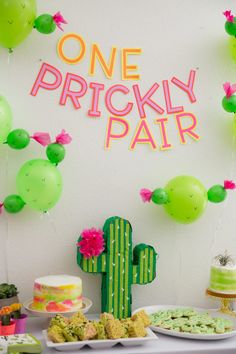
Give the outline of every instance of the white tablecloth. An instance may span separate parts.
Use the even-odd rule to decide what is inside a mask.
[[[214,341],[204,341],[181,339],[163,335],[158,335],[159,339],[158,341],[151,342],[142,346],[125,348],[121,345],[118,345],[112,348],[97,350],[86,347],[76,352],[80,354],[112,354],[110,353],[119,354],[156,354],[172,354],[176,353],[180,354],[211,354],[236,354],[236,336],[232,338]],[[43,339],[42,330],[47,328],[48,322],[46,319],[40,318],[29,318],[27,331],[32,334],[40,340],[44,348],[43,353],[46,354],[58,353],[57,351],[47,348]],[[75,353],[74,351],[69,353]]]

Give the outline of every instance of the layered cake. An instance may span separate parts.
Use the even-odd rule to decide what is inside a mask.
[[[210,290],[220,293],[225,294],[236,294],[236,265],[234,261],[231,256],[229,256],[226,251],[225,254],[216,256],[211,267],[210,282]]]
[[[40,311],[55,312],[63,312],[77,310],[82,308],[82,282],[81,278],[73,276],[63,275],[50,275],[36,279],[34,283],[33,296],[33,302],[31,306],[32,309]]]

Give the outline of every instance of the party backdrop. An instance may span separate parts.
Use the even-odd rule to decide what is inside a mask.
[[[15,128],[25,128],[30,132],[47,131],[54,136],[64,127],[71,135],[73,140],[66,150],[66,159],[58,167],[63,176],[64,189],[61,198],[55,207],[47,213],[42,214],[25,207],[21,213],[14,215],[3,213],[0,217],[0,281],[14,282],[19,288],[21,301],[31,298],[34,278],[49,274],[70,274],[82,276],[84,289],[82,293],[94,301],[93,312],[100,311],[100,279],[82,271],[76,263],[76,242],[81,231],[86,227],[102,227],[104,220],[113,215],[124,217],[133,225],[133,245],[144,242],[153,245],[159,254],[156,280],[147,286],[133,286],[133,307],[151,304],[179,304],[203,306],[213,306],[203,293],[208,285],[211,259],[218,253],[226,250],[236,256],[235,237],[235,220],[236,196],[233,191],[226,201],[218,205],[209,203],[203,215],[196,221],[187,225],[174,222],[162,209],[153,204],[146,206],[141,201],[139,192],[144,186],[153,189],[165,186],[170,179],[179,175],[190,175],[200,180],[206,189],[227,179],[236,179],[236,148],[232,127],[232,121],[220,104],[224,95],[222,84],[227,81],[236,83],[236,65],[229,54],[228,37],[224,30],[224,17],[221,13],[228,8],[234,10],[235,1],[215,0],[204,1],[184,0],[154,0],[86,1],[38,0],[38,13],[56,13],[59,9],[68,23],[64,27],[64,32],[56,31],[48,37],[34,31],[10,53],[0,46],[0,94],[6,97],[12,108]],[[24,162],[30,159],[44,157],[45,151],[32,141],[30,149],[16,151],[3,144],[0,148],[0,191],[2,200],[8,194],[16,192],[15,175]],[[107,62],[113,49],[115,53],[113,70],[108,78],[97,59],[92,65],[92,49],[96,43]],[[75,57],[80,53],[82,58],[72,65],[56,52],[58,41],[67,33],[76,33],[80,39],[65,42],[63,49],[67,57]],[[153,95],[149,97],[156,104],[146,104],[144,114],[138,102],[152,87]],[[79,100],[65,96],[66,84],[72,76],[71,90],[80,91]],[[46,69],[44,79],[48,87],[42,87],[39,82],[41,71]],[[99,107],[94,102],[95,83],[98,83]],[[123,85],[111,98],[112,85]],[[185,115],[181,116],[179,107],[183,107]],[[126,106],[128,111],[119,114]]]

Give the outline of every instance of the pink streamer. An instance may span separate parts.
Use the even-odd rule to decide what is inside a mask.
[[[62,24],[67,24],[67,22],[61,14],[59,10],[53,17],[53,19],[56,25],[60,30],[64,31],[61,25]]]
[[[4,204],[5,203],[0,203],[0,213],[1,215],[3,210]]]
[[[60,134],[56,136],[56,143],[64,145],[68,144],[72,141],[72,137],[63,129]]]
[[[225,82],[227,83],[223,84],[223,88],[226,94],[226,97],[229,98],[236,92],[236,84],[231,85],[229,82]]]
[[[234,20],[234,17],[232,13],[231,15],[231,10],[225,10],[227,11],[223,12],[223,14],[226,18],[227,22],[232,22],[233,24]]]
[[[43,146],[46,146],[50,144],[51,143],[51,139],[49,134],[47,133],[41,132],[37,132],[32,136],[30,137],[33,139]]]
[[[151,190],[143,188],[143,189],[140,190],[140,195],[142,199],[143,202],[150,202],[151,200],[151,199],[153,192]]]
[[[224,183],[224,189],[234,190],[236,188],[236,184],[231,180],[225,180]]]

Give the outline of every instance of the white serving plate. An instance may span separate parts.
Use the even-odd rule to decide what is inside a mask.
[[[47,347],[57,349],[55,350],[62,351],[69,351],[78,350],[82,348],[86,345],[93,349],[103,349],[110,348],[114,346],[119,343],[126,347],[133,346],[139,346],[144,344],[150,341],[157,340],[158,340],[158,337],[154,334],[150,328],[146,328],[147,332],[147,336],[146,337],[138,338],[123,338],[119,339],[95,340],[89,340],[73,342],[58,343],[54,343],[48,338],[47,334],[47,330],[43,330],[43,334]]]
[[[91,300],[87,298],[83,297],[83,307],[76,310],[77,309],[75,309],[71,311],[58,312],[54,312],[40,311],[32,309],[31,306],[33,302],[33,299],[27,300],[23,305],[26,310],[33,315],[38,317],[42,317],[47,318],[54,317],[58,314],[61,314],[65,316],[70,316],[79,311],[83,313],[84,313],[88,312],[92,305],[93,304]]]
[[[193,309],[199,312],[207,312],[213,317],[221,317],[226,319],[230,319],[234,324],[234,328],[233,331],[224,333],[222,334],[194,334],[164,329],[156,326],[150,326],[151,329],[155,332],[161,333],[167,335],[176,337],[192,339],[201,340],[217,340],[224,339],[232,337],[236,335],[236,318],[232,316],[224,314],[216,310],[217,309],[212,310],[200,308],[191,307]],[[156,312],[160,310],[164,310],[182,308],[191,308],[188,306],[162,305],[155,305],[153,306],[149,306],[140,308],[134,311],[133,313],[135,313],[141,310],[145,310],[146,314],[151,314]]]

